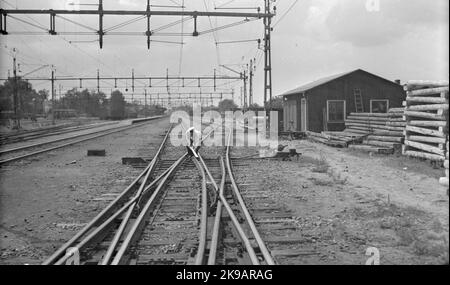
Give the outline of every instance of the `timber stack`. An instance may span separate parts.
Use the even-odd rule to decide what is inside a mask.
[[[347,145],[356,137],[349,137],[345,135],[339,135],[340,132],[326,132],[318,133],[310,131],[307,131],[306,134],[308,139],[309,139],[315,142],[319,142],[333,147],[339,147],[341,148],[349,146]],[[360,135],[356,135],[357,137]]]
[[[448,194],[449,182],[449,138],[447,135],[446,152],[446,158],[444,162],[445,173],[445,177],[440,178],[439,183],[440,181],[440,184],[446,187],[447,187],[447,192]]]
[[[346,126],[346,130],[343,132],[352,133],[357,133],[365,136],[361,144],[356,144],[351,146],[352,148],[364,150],[372,152],[388,154],[393,153],[397,150],[400,151],[404,137],[403,133],[406,123],[403,119],[404,112],[404,108],[392,108],[386,113],[351,113],[347,118],[345,122]]]
[[[404,118],[406,122],[404,134],[405,138],[402,151],[403,155],[427,159],[434,161],[445,161],[445,147],[448,140],[448,123],[449,85],[448,81],[409,81],[404,87],[407,92],[407,94]]]

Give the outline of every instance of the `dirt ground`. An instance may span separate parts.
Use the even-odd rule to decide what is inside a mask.
[[[303,140],[299,141],[282,142],[302,154],[299,160],[287,161],[265,160],[254,164],[247,174],[260,182],[262,189],[270,189],[272,198],[292,211],[298,229],[309,241],[301,246],[310,248],[318,254],[304,256],[280,263],[307,264],[364,264],[367,259],[365,252],[368,247],[379,248],[381,264],[436,264],[449,263],[449,199],[445,189],[439,185],[438,180],[443,174],[443,169],[434,169],[428,162],[397,156],[380,156],[344,149],[338,149]],[[167,120],[158,120],[143,127],[111,135],[6,165],[0,168],[0,264],[39,264],[104,208],[114,195],[122,190],[139,174],[139,170],[120,164],[123,156],[151,156],[155,149],[149,149],[150,144],[155,148],[169,124]],[[107,157],[86,157],[86,150],[96,148],[106,148]]]
[[[110,200],[114,197],[114,193],[121,192],[141,171],[121,164],[121,157],[146,156],[151,157],[156,147],[163,140],[162,136],[169,125],[168,120],[157,120],[150,123],[144,127],[140,127],[60,149],[6,165],[0,168],[0,264],[36,264],[40,263],[66,241],[72,237],[79,229],[105,207]],[[106,157],[87,157],[87,149],[106,149]]]
[[[301,246],[313,250],[316,254],[304,256],[295,260],[289,259],[288,263],[299,264],[364,264],[368,258],[365,254],[368,247],[375,247],[380,251],[380,264],[441,264],[449,262],[449,198],[444,187],[439,185],[438,178],[443,176],[443,169],[434,169],[429,162],[412,159],[400,156],[375,156],[346,149],[338,149],[307,141],[279,142],[303,154],[298,161],[267,161],[256,163],[250,171],[260,179],[262,189],[271,189],[271,197],[292,211],[302,235],[310,242]]]

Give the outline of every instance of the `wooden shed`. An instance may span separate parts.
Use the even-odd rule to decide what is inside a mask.
[[[391,81],[360,69],[332,76],[321,79],[302,86],[282,94],[284,102],[283,126],[285,131],[311,131],[315,132],[328,131],[341,131],[345,129],[345,120],[348,114],[356,112],[386,113],[389,108],[401,107],[406,95],[399,81]]]

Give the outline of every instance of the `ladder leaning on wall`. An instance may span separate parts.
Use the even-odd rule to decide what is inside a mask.
[[[362,98],[361,89],[354,89],[355,108],[355,111],[358,113],[363,113],[364,111],[363,103]]]

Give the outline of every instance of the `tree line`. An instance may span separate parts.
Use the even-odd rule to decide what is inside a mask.
[[[48,99],[49,93],[46,89],[42,90],[36,91],[29,82],[26,81],[19,78],[17,81],[17,88],[18,100],[17,105],[19,110],[22,115],[35,114],[39,114],[44,113],[44,101]],[[0,110],[1,112],[14,110],[14,103],[13,99],[14,89],[15,83],[13,78],[10,78],[0,85]]]
[[[140,115],[159,115],[164,113],[166,109],[159,105],[154,106],[152,105],[145,107],[135,102],[130,103],[126,101],[124,96],[118,89],[112,92],[110,98],[103,92],[95,90],[73,88],[67,91],[59,98],[55,99],[54,106],[49,103],[49,110],[45,110],[44,103],[50,99],[49,91],[44,89],[37,91],[33,89],[32,84],[25,80],[17,77],[18,109],[18,115],[21,117],[40,116],[38,115],[46,116],[52,107],[56,110],[74,110],[77,114],[106,119],[121,119],[129,117],[136,117]],[[0,85],[0,112],[5,113],[12,113],[14,110],[14,101],[13,97],[15,84],[14,78],[10,78]]]
[[[130,103],[126,101],[124,96],[118,89],[112,92],[110,98],[103,92],[95,90],[73,88],[65,92],[61,97],[55,100],[54,109],[75,110],[79,115],[83,115],[105,119],[121,119],[129,117],[136,117],[146,115],[150,116],[163,114],[166,109],[158,105],[150,105],[145,108],[142,105],[135,102]],[[43,103],[49,100],[49,91],[44,89],[38,91],[34,89],[31,83],[19,77],[17,78],[18,108],[20,118],[41,115],[46,116],[46,111]],[[0,112],[5,112],[12,113],[14,106],[13,96],[15,83],[14,78],[10,78],[0,85]],[[236,110],[238,107],[233,100],[225,99],[219,102],[218,109],[222,111],[227,110]],[[271,108],[282,109],[282,98],[277,97],[272,100]],[[249,109],[254,110],[262,108],[256,104],[252,104]]]

